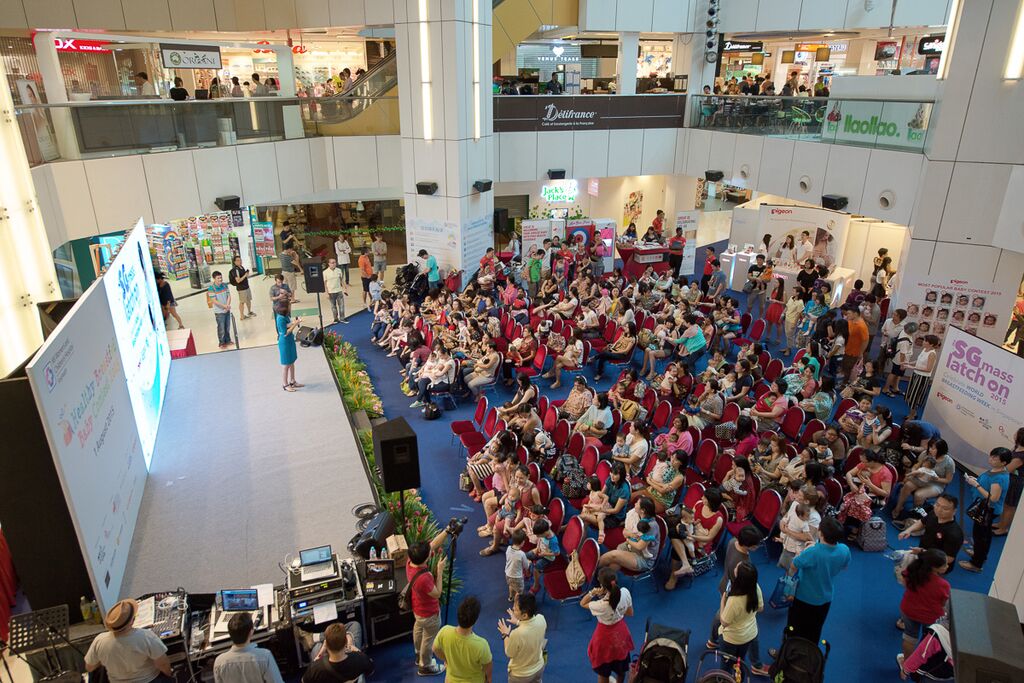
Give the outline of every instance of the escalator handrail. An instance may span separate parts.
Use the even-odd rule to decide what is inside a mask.
[[[369,69],[363,75],[354,81],[352,85],[345,93],[337,94],[330,96],[340,98],[349,97],[352,92],[356,91],[359,86],[367,82],[380,71],[394,63],[396,59],[396,53],[394,50]],[[389,86],[381,89],[381,92],[375,93],[367,96],[371,97],[382,94],[394,86],[388,80]]]

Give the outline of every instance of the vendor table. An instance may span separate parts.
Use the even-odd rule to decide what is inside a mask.
[[[175,359],[197,355],[194,336],[189,328],[174,330],[167,330],[166,334],[169,344],[171,358]]]
[[[653,267],[656,273],[663,273],[669,269],[668,257],[669,251],[667,247],[661,246],[629,245],[617,244],[619,254],[623,261],[623,272],[627,278],[640,278],[648,266]]]

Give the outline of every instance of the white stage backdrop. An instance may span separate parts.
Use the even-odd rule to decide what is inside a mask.
[[[43,345],[26,370],[46,428],[46,432],[100,607],[105,610],[118,600],[147,471],[126,378],[104,282],[98,281],[84,294]]]
[[[141,218],[130,234],[102,280],[106,291],[128,387],[131,397],[147,470],[151,461],[165,393],[171,358],[143,222]]]
[[[949,330],[937,365],[923,419],[937,426],[950,447],[950,453],[957,461],[979,472],[987,468],[987,455],[994,447],[1003,446],[1013,449],[1013,437],[1022,423],[1021,407],[1024,403],[1024,359],[954,327]]]
[[[851,218],[850,214],[815,207],[763,204],[759,206],[758,237],[757,243],[760,244],[766,234],[772,235],[768,253],[775,256],[787,237],[792,235],[796,244],[800,242],[801,233],[806,229],[809,233],[814,246],[812,257],[819,261],[823,261],[830,268],[841,264],[846,244],[848,229]]]

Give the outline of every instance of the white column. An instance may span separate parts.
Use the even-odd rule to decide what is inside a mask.
[[[48,104],[63,104],[69,102],[67,91],[60,65],[53,34],[42,32],[36,34],[33,40],[40,72]],[[70,110],[66,108],[56,108],[49,111],[56,135],[58,148],[62,159],[71,160],[80,158],[78,143]]]
[[[495,178],[492,130],[491,62],[492,0],[420,0],[409,3],[408,17],[398,16],[395,27],[398,70],[407,248],[412,261],[421,248],[435,256],[442,267],[465,270],[464,281],[476,270],[480,257],[493,240],[493,190],[481,193],[473,189],[474,181]],[[437,183],[437,191],[433,195],[418,194],[416,183]]]
[[[617,63],[617,72],[618,84],[617,95],[636,95],[636,90],[638,53],[639,47],[639,32],[620,32],[619,37],[619,49]]]
[[[278,69],[278,79],[280,88],[278,96],[291,98],[297,95],[293,53],[290,47],[286,45],[273,47],[277,61]],[[301,113],[301,108],[298,104],[282,107],[285,138],[290,139],[305,137]]]
[[[0,326],[4,331],[4,339],[0,347],[0,377],[6,375],[30,356],[43,341],[42,330],[35,304],[60,297],[55,271],[18,122],[12,114],[14,108],[6,74],[0,69],[0,110],[5,113],[0,118],[0,157],[5,161],[0,166],[0,283]]]

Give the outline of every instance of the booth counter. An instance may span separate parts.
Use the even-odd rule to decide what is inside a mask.
[[[720,253],[718,258],[721,266],[721,270],[726,276],[726,282],[728,290],[742,291],[745,283],[749,267],[754,263],[757,252],[727,252]]]
[[[670,252],[667,247],[659,245],[648,245],[642,244],[628,245],[620,243],[616,245],[623,262],[623,272],[627,278],[640,278],[648,266],[652,267],[656,273],[663,273],[669,269],[668,257]]]
[[[853,283],[857,276],[855,271],[849,268],[835,267],[826,279],[832,287],[832,296],[828,306],[834,308],[840,306],[845,300],[848,294],[853,289]],[[784,281],[787,293],[791,291],[793,287],[797,285],[797,276],[800,269],[794,266],[783,266],[774,268],[774,276]]]

